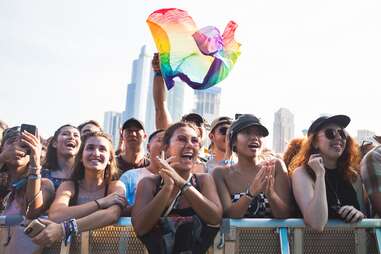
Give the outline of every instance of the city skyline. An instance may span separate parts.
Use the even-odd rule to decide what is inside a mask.
[[[138,2],[129,0],[120,0],[104,3],[96,1],[31,1],[19,0],[0,3],[0,27],[2,34],[0,45],[0,76],[1,90],[0,97],[1,119],[12,125],[19,125],[24,122],[36,124],[44,136],[49,136],[60,126],[67,123],[77,125],[89,119],[94,119],[101,122],[105,111],[122,111],[126,93],[126,84],[130,82],[132,61],[136,58],[136,53],[144,43],[150,52],[155,51],[152,38],[145,20],[152,11],[160,8],[175,7],[187,10],[199,27],[213,25],[222,30],[230,19],[238,24],[236,40],[242,44],[242,53],[230,75],[216,87],[222,87],[220,115],[232,116],[236,113],[252,113],[260,117],[267,127],[272,127],[273,113],[282,106],[295,113],[295,135],[302,135],[301,130],[305,129],[322,113],[349,115],[352,120],[347,130],[355,137],[358,129],[367,129],[381,134],[377,103],[381,77],[378,73],[381,66],[381,33],[380,2],[365,0],[359,5],[354,1],[337,0],[333,1],[324,0],[317,3],[293,1],[287,2],[276,0],[271,2],[255,1],[243,2],[233,8],[228,1],[183,1],[175,4],[171,1]]]
[[[273,149],[275,153],[282,153],[286,148],[289,141],[295,137],[294,130],[294,117],[293,113],[289,110],[285,108],[281,108],[274,113],[273,130],[273,144],[272,149]]]

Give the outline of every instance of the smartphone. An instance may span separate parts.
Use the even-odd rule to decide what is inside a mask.
[[[46,225],[42,223],[39,219],[35,219],[24,229],[24,233],[30,237],[32,238],[40,233],[46,226]]]
[[[27,131],[29,133],[34,134],[32,135],[37,136],[37,127],[34,125],[26,124],[22,124],[20,130],[21,134],[23,131]],[[31,152],[28,146],[26,145],[22,147],[26,149],[26,154],[30,154]]]
[[[21,126],[21,130],[19,131],[23,132],[24,130],[36,136],[37,136],[37,127],[34,125],[26,124],[22,124]]]

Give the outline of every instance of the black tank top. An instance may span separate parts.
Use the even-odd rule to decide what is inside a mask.
[[[328,213],[329,219],[340,218],[337,212],[339,208],[343,206],[348,205],[352,206],[359,210],[360,210],[359,202],[358,202],[356,193],[353,187],[351,182],[345,180],[344,177],[340,171],[336,169],[326,169],[325,178],[326,189],[326,193],[328,205]]]

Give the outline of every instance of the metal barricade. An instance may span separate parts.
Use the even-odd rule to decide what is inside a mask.
[[[300,254],[304,253],[319,254],[337,253],[349,254],[353,253],[358,254],[381,254],[381,219],[365,219],[358,223],[351,224],[336,220],[329,220],[323,232],[318,232],[306,227],[302,219],[288,219],[284,220],[270,219],[224,219],[220,232],[216,237],[214,246],[208,252],[209,254],[254,253],[265,253]],[[131,222],[131,218],[120,218],[117,224],[99,229],[83,233],[75,238],[69,249],[65,252],[60,243],[54,245],[45,249],[43,253],[55,254],[58,253],[82,254],[125,253],[140,254],[147,253],[143,245],[136,236],[133,230]]]

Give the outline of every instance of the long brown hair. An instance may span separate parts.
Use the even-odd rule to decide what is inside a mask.
[[[85,169],[82,160],[83,152],[86,145],[88,139],[92,137],[101,137],[105,138],[109,141],[110,157],[110,163],[106,166],[104,174],[104,179],[106,183],[109,183],[114,180],[117,180],[119,176],[119,171],[116,165],[116,162],[113,148],[111,139],[109,135],[105,133],[101,132],[94,132],[86,134],[83,138],[81,145],[78,153],[75,160],[74,169],[71,177],[73,181],[78,181],[83,179],[85,174]]]
[[[298,153],[300,150],[302,145],[303,139],[304,138],[294,138],[289,142],[285,152],[284,151],[283,157],[283,161],[284,161],[287,168],[288,169],[291,162]]]
[[[360,156],[356,143],[352,137],[347,133],[346,145],[342,155],[338,158],[337,162],[337,166],[339,173],[341,173],[346,181],[350,182],[354,182],[357,178],[359,174],[359,170]],[[314,171],[308,166],[309,159],[315,148],[312,145],[316,138],[316,134],[312,134],[302,142],[301,149],[291,162],[289,167],[289,171],[292,175],[296,168],[303,166],[314,181],[316,178]]]

